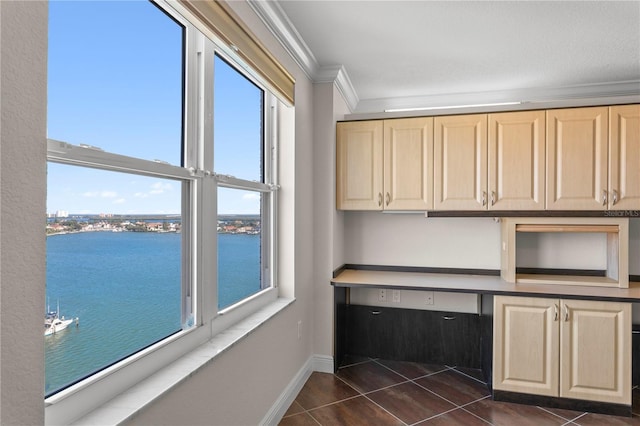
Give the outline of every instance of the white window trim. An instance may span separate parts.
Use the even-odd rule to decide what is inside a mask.
[[[283,106],[260,79],[234,55],[233,50],[220,44],[207,43],[201,36],[195,35],[203,29],[197,28],[184,17],[185,11],[177,2],[160,0],[156,2],[185,27],[185,49],[197,49],[198,55],[188,55],[185,65],[185,138],[191,138],[192,142],[186,144],[185,167],[102,152],[98,148],[72,145],[64,142],[48,140],[48,161],[172,179],[189,183],[183,190],[183,197],[197,200],[190,211],[183,212],[183,221],[188,221],[194,236],[186,248],[191,255],[193,273],[187,273],[187,279],[194,282],[192,289],[197,301],[193,308],[197,326],[174,334],[70,387],[45,399],[45,424],[91,423],[114,424],[124,421],[235,344],[293,302],[293,297],[279,297],[277,268],[278,262],[278,164],[278,129],[282,124],[275,113]],[[223,57],[249,73],[248,77],[265,91],[265,121],[267,130],[264,151],[274,159],[273,168],[265,171],[265,178],[270,174],[270,184],[250,183],[252,189],[270,193],[269,215],[276,219],[271,221],[269,244],[272,255],[269,259],[271,286],[237,303],[218,312],[216,287],[203,284],[215,276],[215,269],[206,266],[213,262],[203,262],[203,254],[217,256],[216,247],[204,247],[203,244],[217,245],[216,241],[206,241],[198,236],[216,232],[216,221],[205,221],[201,210],[216,212],[214,197],[202,197],[202,191],[213,191],[216,185],[223,187],[246,187],[234,178],[221,177],[205,169],[204,164],[211,164],[212,152],[204,148],[206,140],[212,140],[212,100],[206,101],[199,94],[201,90],[213,94],[212,85],[213,57],[211,53],[202,55],[212,47]],[[204,35],[216,42],[213,35],[204,31]],[[285,120],[293,120],[293,115],[286,114]],[[199,149],[204,155],[195,155]],[[193,268],[196,262],[203,266]],[[200,148],[192,149],[196,142]]]

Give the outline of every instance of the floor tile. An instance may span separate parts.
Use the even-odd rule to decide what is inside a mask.
[[[422,420],[445,412],[454,409],[456,406],[447,401],[411,382],[407,382],[378,391],[367,394],[368,397],[389,412],[408,424],[412,424]]]
[[[489,423],[468,412],[461,408],[443,414],[426,420],[420,423],[416,424],[416,426],[487,426]]]
[[[467,368],[461,367],[455,367],[455,370],[460,372],[484,383],[486,383],[485,377],[480,369]]]
[[[280,421],[279,426],[318,426],[317,421],[312,418],[307,412],[301,412],[303,413],[296,414],[292,416],[285,417]]]
[[[290,406],[284,416],[285,417],[303,412],[305,410],[298,402],[294,400],[294,401]]]
[[[540,408],[565,419],[569,421],[573,420],[586,413],[579,411],[569,410],[557,408],[539,407]]]
[[[490,395],[487,386],[480,382],[453,370],[449,370],[418,379],[415,382],[457,405],[463,405]]]
[[[420,364],[422,363],[383,360],[377,360],[377,362],[405,377],[409,379],[416,379],[423,376],[433,374],[448,369],[448,367],[442,365]]]
[[[406,381],[406,379],[373,361],[339,369],[337,376],[343,379],[349,384],[361,392],[366,393]]]
[[[354,355],[345,355],[340,366],[341,367],[345,367],[369,361],[371,360],[371,358],[362,356]]]
[[[335,426],[339,425],[358,426],[369,426],[373,425],[380,426],[399,426],[404,424],[402,422],[363,396],[360,396],[355,398],[329,405],[313,410],[309,411],[310,415],[323,426]]]
[[[576,419],[572,422],[582,426],[599,426],[603,425],[612,426],[640,425],[640,418],[637,414],[632,417],[625,417],[605,415],[589,413]]]
[[[356,396],[360,393],[333,374],[313,372],[297,396],[296,401],[303,409],[307,410]]]
[[[522,426],[545,426],[562,425],[568,421],[549,412],[534,406],[504,402],[494,401],[489,398],[487,398],[465,406],[464,409],[496,426],[511,426],[515,425]]]

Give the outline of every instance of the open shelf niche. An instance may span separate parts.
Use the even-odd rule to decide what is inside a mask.
[[[503,218],[501,226],[501,276],[503,280],[512,283],[550,284],[597,286],[628,288],[629,284],[628,265],[629,258],[628,243],[628,218],[610,217],[595,218],[591,217],[585,218],[534,217],[530,218]],[[516,255],[517,233],[598,233],[606,235],[606,269],[603,276],[594,276],[576,271],[576,274],[555,274],[519,273],[516,269]]]

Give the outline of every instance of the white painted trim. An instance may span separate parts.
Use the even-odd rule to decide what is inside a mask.
[[[267,426],[276,425],[280,422],[284,415],[295,399],[312,373],[313,372],[320,372],[333,374],[333,357],[322,355],[312,355],[299,370],[291,381],[276,400],[274,404],[259,424]]]
[[[332,356],[322,355],[313,355],[313,372],[319,372],[333,374],[334,372],[334,360]]]
[[[330,82],[335,83],[351,111],[355,110],[358,104],[359,98],[348,76],[345,68],[341,65],[336,65],[324,67],[320,66],[313,53],[281,7],[277,1],[264,1],[248,0],[249,5],[308,77],[315,83],[323,83]]]
[[[296,62],[311,80],[319,68],[319,65],[314,55],[277,1],[264,1],[248,0],[247,2],[289,54]]]
[[[324,83],[331,82],[335,84],[348,106],[351,112],[355,111],[359,102],[359,98],[344,66],[340,65],[323,67],[318,70],[314,79],[314,82],[319,83]]]

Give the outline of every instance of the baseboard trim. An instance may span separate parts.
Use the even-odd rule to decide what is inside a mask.
[[[313,372],[333,373],[333,357],[322,355],[312,355],[304,364],[276,400],[274,404],[259,424],[266,426],[277,425],[284,416],[286,412],[295,399],[307,380]]]

